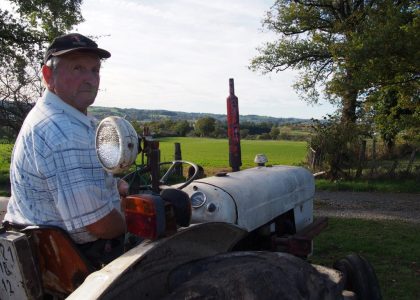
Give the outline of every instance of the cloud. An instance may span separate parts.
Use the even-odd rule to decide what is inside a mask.
[[[236,92],[240,100],[240,114],[257,114],[284,117],[319,117],[325,112],[315,109],[308,109],[308,105],[299,99],[291,87],[296,73],[291,71],[262,76],[250,71],[247,67],[252,57],[257,54],[256,48],[264,42],[275,38],[272,33],[261,31],[261,20],[274,1],[234,0],[227,1],[217,0],[210,1],[194,0],[125,0],[121,1],[103,0],[84,0],[82,7],[82,13],[86,21],[78,26],[77,30],[84,34],[103,36],[98,40],[99,45],[112,53],[112,57],[104,63],[104,67],[101,72],[101,91],[94,105],[142,108],[147,109],[163,109],[196,112],[225,113],[226,107],[225,100],[228,94],[228,78],[235,78]]]

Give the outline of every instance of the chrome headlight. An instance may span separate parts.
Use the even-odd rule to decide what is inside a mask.
[[[191,206],[194,208],[198,208],[204,205],[207,199],[206,195],[202,192],[198,191],[193,193],[190,198],[191,200]]]
[[[130,166],[134,163],[137,156],[139,147],[138,140],[138,136],[132,125],[127,120],[114,116],[112,117],[108,117],[102,120],[99,125],[96,132],[96,148],[99,161],[105,169],[113,174],[118,174],[128,170]]]

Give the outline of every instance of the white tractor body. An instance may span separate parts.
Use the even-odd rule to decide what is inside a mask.
[[[315,189],[313,175],[304,168],[287,166],[262,166],[244,170],[201,179],[195,181],[183,190],[189,194],[193,204],[192,223],[211,222],[224,222],[238,225],[250,232],[268,223],[280,215],[293,210],[295,224],[297,232],[313,222],[313,200]],[[196,204],[194,197],[199,197],[200,202]]]

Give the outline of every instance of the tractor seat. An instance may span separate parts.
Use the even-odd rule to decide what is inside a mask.
[[[67,232],[59,227],[51,226],[27,226],[16,224],[9,224],[6,222],[2,225],[8,230],[17,231],[25,234],[29,239],[33,254],[37,263],[42,280],[41,279],[44,292],[54,295],[62,296],[72,293],[78,286],[82,284],[86,277],[95,270],[79,250]]]

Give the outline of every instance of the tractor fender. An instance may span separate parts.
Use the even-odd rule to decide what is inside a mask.
[[[237,242],[247,234],[245,230],[235,225],[219,222],[197,224],[183,229],[172,236],[154,241],[145,241],[113,261],[100,270],[89,275],[81,286],[80,286],[66,299],[154,299],[161,298],[167,295],[167,276],[176,267],[187,262],[229,251]]]

